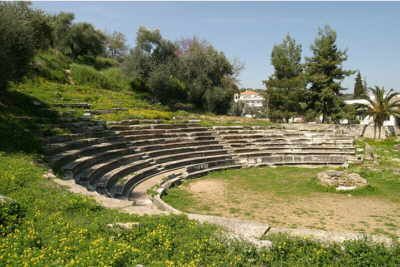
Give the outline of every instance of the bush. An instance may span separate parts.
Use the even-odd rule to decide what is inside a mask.
[[[20,204],[10,198],[4,197],[0,195],[0,236],[3,236],[15,230],[16,227],[20,224],[22,220],[25,215],[25,211],[21,206]]]
[[[226,89],[219,87],[213,87],[213,88],[206,91],[203,97],[203,101],[205,106],[205,109],[210,112],[213,112],[217,114],[226,114],[229,109],[230,108],[233,97],[233,91],[228,89]]]
[[[130,89],[130,82],[123,72],[122,72],[120,68],[110,68],[102,71],[101,73],[106,77],[108,84],[110,84],[112,90],[119,90]]]
[[[105,69],[113,67],[116,67],[120,64],[115,59],[97,56],[98,57],[90,56],[86,56],[88,55],[84,56],[79,56],[76,61],[78,63],[86,65],[89,65],[97,69],[98,70]]]
[[[120,90],[129,88],[129,82],[119,69],[115,68],[109,69],[102,72],[98,71],[94,68],[90,66],[75,64],[71,64],[71,73],[73,81],[77,84],[82,85],[87,85],[92,86],[96,88],[100,88],[114,90]]]
[[[56,50],[47,50],[49,51],[39,53],[34,57],[33,64],[33,70],[34,74],[42,77],[49,80],[54,81],[61,82],[63,83],[68,81],[66,74],[66,70],[69,68],[71,61],[69,58],[65,56],[61,53]]]

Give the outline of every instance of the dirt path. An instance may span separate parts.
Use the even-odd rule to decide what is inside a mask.
[[[311,195],[300,197],[281,197],[269,192],[255,192],[232,186],[221,180],[198,180],[192,182],[185,187],[193,196],[197,204],[188,211],[192,212],[203,213],[254,220],[267,223],[273,226],[293,228],[304,228],[319,229],[331,231],[352,231],[400,236],[400,204],[372,197],[357,197],[343,194],[327,193],[315,193]]]

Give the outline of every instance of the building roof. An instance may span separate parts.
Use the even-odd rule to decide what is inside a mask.
[[[241,92],[241,94],[246,95],[260,95],[256,92],[251,90],[245,90],[247,91]]]

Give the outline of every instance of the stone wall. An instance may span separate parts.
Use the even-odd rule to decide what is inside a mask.
[[[300,123],[296,123],[290,124],[286,123],[284,124],[280,124],[280,127],[287,129],[304,130],[331,130],[336,132],[340,134],[347,134],[352,136],[356,138],[361,137],[374,138],[374,129],[373,125],[349,124],[350,125],[327,124]],[[384,126],[382,130],[382,137],[385,138],[396,135],[396,136],[400,134],[400,130],[399,127],[388,126]],[[378,135],[378,131],[376,134]]]

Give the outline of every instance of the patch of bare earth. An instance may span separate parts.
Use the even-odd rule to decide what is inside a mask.
[[[206,214],[215,214],[223,216],[254,220],[267,223],[273,226],[281,227],[321,229],[331,231],[351,231],[386,234],[400,236],[400,205],[394,202],[372,197],[357,197],[350,194],[316,193],[305,196],[278,196],[270,192],[256,192],[247,190],[220,180],[206,179],[191,182],[185,186],[186,190],[192,194],[196,204],[188,211]]]

